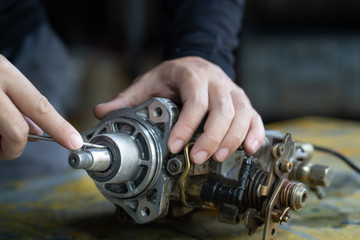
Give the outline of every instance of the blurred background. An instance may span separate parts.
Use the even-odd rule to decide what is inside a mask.
[[[237,82],[244,88],[252,102],[266,123],[274,121],[310,115],[335,117],[360,120],[360,26],[360,2],[355,0],[342,1],[310,0],[297,1],[283,0],[249,0],[246,7],[243,30],[239,36],[241,43],[237,52],[238,60],[236,67],[238,74]],[[109,100],[131,83],[134,78],[160,63],[162,59],[164,22],[163,1],[147,0],[131,0],[77,1],[43,0],[51,24],[69,49],[73,86],[66,101],[70,119],[81,132],[98,122],[92,115],[92,106]]]

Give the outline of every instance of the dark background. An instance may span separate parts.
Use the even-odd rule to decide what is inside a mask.
[[[247,2],[243,29],[240,35],[241,44],[237,53],[238,59],[236,66],[238,74],[238,82],[246,91],[254,106],[262,116],[265,122],[311,115],[353,119],[360,120],[360,27],[360,2],[353,0],[344,1],[310,0],[297,1],[283,0],[253,0]],[[127,86],[135,77],[160,63],[162,58],[163,35],[164,23],[163,18],[164,12],[163,1],[147,0],[66,1],[54,0],[43,1],[52,25],[69,49],[74,84],[72,98],[67,100],[70,116],[79,124],[80,129],[92,126],[95,121],[91,115],[93,105],[110,99]]]

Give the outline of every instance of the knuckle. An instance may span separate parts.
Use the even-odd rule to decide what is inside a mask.
[[[250,118],[253,114],[255,112],[250,103],[246,102],[240,102],[237,107],[237,111],[240,112],[241,112],[242,115],[247,117]]]
[[[254,110],[253,112],[253,116],[254,120],[258,121],[258,122],[262,123],[262,119],[261,116],[257,113],[258,112]]]
[[[192,107],[193,109],[202,113],[206,113],[208,111],[209,105],[208,99],[205,98],[203,94],[198,93],[194,93],[188,101],[191,102]]]
[[[0,157],[1,160],[11,160],[17,158],[23,153],[23,149],[22,149],[18,147],[15,149],[15,153],[14,151],[10,152],[9,150],[5,151],[2,151]]]
[[[205,62],[204,63],[202,62],[198,64],[196,69],[198,74],[201,76],[206,76],[209,72],[211,69],[211,68],[210,64],[209,64]]]
[[[252,115],[254,111],[251,105],[247,104],[245,104],[243,108],[243,110],[246,114],[251,116]]]
[[[208,101],[207,101],[200,97],[201,98],[196,99],[194,102],[195,109],[196,109],[201,112],[207,112],[208,110]]]
[[[11,133],[7,136],[7,140],[11,147],[6,149],[3,149],[3,154],[4,159],[13,159],[18,157],[22,154],[24,149],[26,145],[29,128],[27,124],[19,124],[21,125],[17,125],[11,129],[9,129]]]
[[[181,132],[184,134],[182,135],[190,136],[195,132],[196,128],[192,122],[187,120],[183,120],[179,122],[178,123],[179,129],[181,129]]]
[[[52,135],[57,136],[66,135],[64,134],[68,133],[66,121],[61,121],[61,122],[55,129],[54,127],[54,132],[53,130]]]
[[[221,140],[218,136],[204,132],[203,134],[206,140],[208,148],[209,147],[212,151],[216,151],[215,150],[220,143],[221,143],[222,139]]]
[[[48,115],[52,110],[51,105],[48,100],[45,96],[40,96],[42,97],[38,98],[34,105],[33,109],[35,114],[43,116],[44,115]]]
[[[239,130],[233,130],[228,133],[231,140],[229,141],[229,145],[233,146],[233,148],[236,148],[241,145],[241,144],[244,140],[245,136],[244,137],[244,133]]]
[[[17,158],[21,156],[24,150],[24,147],[16,147],[13,152],[9,155],[8,154],[8,159],[13,159]]]
[[[201,79],[201,77],[198,77],[203,75],[202,73],[203,69],[192,68],[188,68],[185,66],[179,66],[177,69],[178,72],[182,72],[180,73],[182,74],[184,79],[192,80],[197,79]],[[192,84],[195,84],[199,82],[200,81],[191,81]]]
[[[3,74],[7,74],[9,70],[8,67],[9,69],[9,63],[7,59],[2,55],[0,53],[0,73]],[[4,90],[6,89],[8,84],[9,84],[9,81],[6,80],[9,78],[4,77],[6,78],[2,78],[0,82],[0,87]]]
[[[0,70],[2,71],[8,67],[9,63],[9,62],[1,53],[0,56]]]
[[[233,118],[235,115],[235,110],[233,105],[231,99],[230,99],[226,97],[223,97],[219,99],[220,111],[223,116],[228,119],[233,119]]]
[[[24,143],[26,142],[27,136],[29,132],[29,126],[24,122],[25,123],[17,124],[16,125],[9,127],[11,128],[9,132],[11,132],[12,133],[8,135],[8,138],[12,144],[20,146],[25,144]],[[15,122],[19,122],[21,121],[17,121]]]

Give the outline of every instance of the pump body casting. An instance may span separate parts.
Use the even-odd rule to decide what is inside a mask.
[[[252,156],[240,148],[223,163],[218,163],[211,159],[201,165],[191,164],[189,158],[190,142],[182,153],[172,155],[167,148],[169,134],[179,114],[179,108],[168,99],[154,98],[136,107],[116,110],[105,117],[98,125],[83,133],[84,140],[95,144],[106,145],[106,149],[86,148],[69,155],[69,163],[74,168],[87,170],[88,175],[93,179],[100,192],[118,208],[117,214],[125,220],[132,220],[141,224],[169,216],[177,217],[185,215],[195,209],[211,206],[219,210],[219,221],[237,225],[241,220],[252,234],[261,225],[265,225],[263,239],[274,239],[279,224],[289,219],[291,210],[296,211],[305,206],[308,193],[304,184],[318,192],[320,186],[329,186],[333,172],[330,167],[308,163],[313,151],[312,144],[295,143],[289,134],[284,135],[277,131],[267,130],[265,140],[260,149]]]

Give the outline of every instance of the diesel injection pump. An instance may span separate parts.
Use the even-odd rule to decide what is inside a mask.
[[[328,166],[313,164],[310,161],[314,148],[312,144],[295,142],[290,135],[271,130],[266,130],[266,137],[260,149],[254,154],[248,154],[244,149],[240,148],[226,160],[221,163],[210,160],[201,165],[196,165],[190,162],[189,155],[192,143],[187,144],[182,153],[172,155],[166,146],[169,134],[179,115],[179,108],[167,98],[153,98],[133,108],[120,109],[110,113],[97,125],[83,133],[84,140],[90,143],[105,146],[104,148],[86,147],[69,155],[69,164],[76,169],[85,169],[103,195],[117,207],[117,213],[121,219],[132,221],[142,224],[169,216],[180,217],[191,212],[208,206],[218,210],[218,221],[233,224],[243,223],[249,230],[250,235],[254,233],[258,227],[264,225],[263,239],[274,239],[280,223],[287,222],[291,215],[291,211],[297,211],[305,206],[308,196],[308,189],[313,190],[321,198],[321,187],[329,186],[332,176],[332,169]]]

